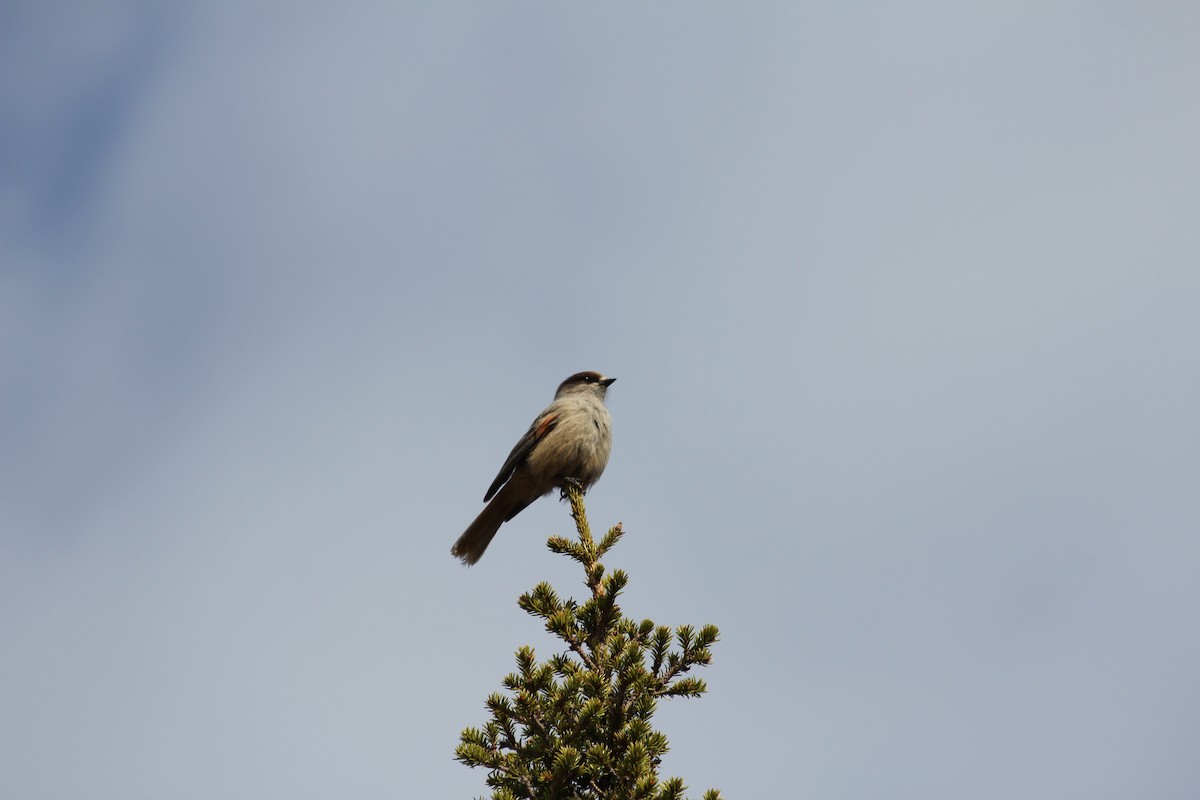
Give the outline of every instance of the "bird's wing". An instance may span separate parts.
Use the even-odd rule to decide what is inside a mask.
[[[557,412],[548,412],[539,416],[513,448],[484,497],[484,502],[489,501],[495,494],[511,477],[516,468],[526,459],[540,441],[556,426],[559,416]]]

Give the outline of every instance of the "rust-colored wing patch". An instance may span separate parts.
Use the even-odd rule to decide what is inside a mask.
[[[484,497],[484,502],[489,501],[495,494],[511,477],[517,466],[524,462],[539,441],[543,438],[556,426],[559,416],[556,412],[539,416],[514,447]]]

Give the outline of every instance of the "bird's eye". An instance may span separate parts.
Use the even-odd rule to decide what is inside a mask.
[[[583,378],[584,382],[589,383],[593,382],[594,381],[594,377],[590,375],[584,375]]]

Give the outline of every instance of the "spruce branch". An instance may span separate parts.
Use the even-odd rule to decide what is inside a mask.
[[[578,538],[550,537],[547,548],[579,563],[590,595],[583,603],[563,598],[545,581],[520,596],[517,604],[566,645],[564,650],[539,663],[532,647],[524,646],[516,650],[517,669],[501,681],[506,693],[492,693],[484,704],[492,718],[481,728],[463,729],[454,757],[469,767],[486,767],[493,800],[600,800],[682,800],[685,787],[679,778],[659,780],[658,769],[669,746],[666,737],[649,724],[660,697],[700,697],[708,687],[689,670],[711,663],[711,647],[719,638],[715,625],[666,627],[647,619],[637,623],[624,615],[617,601],[630,579],[622,569],[607,573],[601,560],[620,540],[624,532],[620,522],[596,542],[590,530],[579,483],[567,482],[562,495],[569,502]],[[708,790],[704,800],[721,800],[718,791]]]

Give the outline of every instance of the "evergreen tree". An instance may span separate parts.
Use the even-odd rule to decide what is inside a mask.
[[[517,671],[502,679],[507,693],[492,693],[485,704],[492,718],[481,728],[465,728],[455,758],[470,767],[486,767],[493,800],[682,800],[685,786],[680,778],[658,779],[661,756],[668,751],[668,739],[649,724],[660,697],[698,697],[707,690],[703,680],[688,674],[693,667],[709,664],[718,633],[716,626],[671,628],[625,618],[616,601],[629,580],[621,569],[606,575],[600,560],[624,534],[618,523],[597,544],[590,534],[579,486],[565,488],[579,536],[578,542],[556,536],[548,540],[548,547],[582,565],[591,597],[581,605],[571,598],[564,600],[545,581],[518,599],[520,608],[544,621],[546,629],[564,642],[565,650],[539,663],[532,647],[524,646],[516,651]],[[717,790],[708,790],[704,800],[721,800]]]

